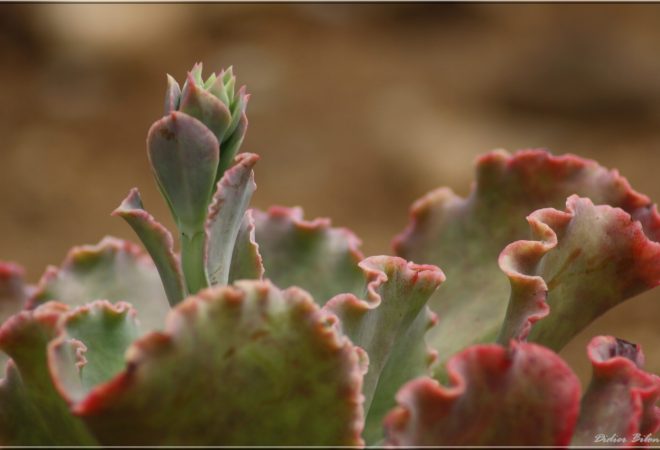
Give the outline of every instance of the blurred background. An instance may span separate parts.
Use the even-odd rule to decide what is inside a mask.
[[[463,196],[469,192],[475,156],[494,148],[546,147],[557,153],[575,153],[619,169],[637,190],[660,200],[660,5],[497,4],[367,5],[331,4],[92,5],[70,4],[1,4],[0,9],[0,136],[0,259],[22,262],[31,281],[37,281],[47,264],[59,264],[71,245],[97,242],[106,234],[136,240],[128,225],[109,215],[133,186],[139,187],[149,211],[170,227],[172,223],[149,171],[144,142],[149,125],[161,116],[166,72],[181,81],[194,62],[203,60],[207,73],[233,64],[239,82],[248,84],[250,127],[242,150],[261,153],[254,204],[262,209],[274,204],[303,206],[307,217],[330,216],[335,225],[352,228],[363,240],[365,254],[391,253],[389,240],[407,224],[409,204],[429,190],[445,184]],[[584,346],[594,334],[609,333],[644,345],[649,370],[660,373],[660,288],[612,309],[575,339],[562,353],[585,381],[590,373]]]

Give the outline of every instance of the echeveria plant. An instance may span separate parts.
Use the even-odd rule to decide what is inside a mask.
[[[640,346],[609,336],[594,337],[587,350],[594,378],[584,392],[570,367],[556,354],[572,337],[609,308],[660,283],[660,214],[647,197],[634,191],[618,173],[574,156],[554,156],[543,150],[488,153],[477,161],[477,180],[468,198],[459,198],[446,188],[431,192],[413,204],[410,225],[394,241],[395,256],[362,257],[359,239],[346,229],[333,228],[327,219],[304,220],[300,208],[273,207],[266,212],[248,209],[255,186],[253,171],[258,155],[238,152],[247,128],[245,88],[236,91],[231,68],[203,80],[201,63],[192,68],[182,88],[169,76],[164,115],[148,130],[147,149],[154,176],[178,227],[179,253],[170,232],[145,210],[135,188],[114,212],[131,225],[144,247],[108,236],[97,245],[73,248],[59,267],[49,267],[36,286],[25,285],[22,269],[13,263],[0,263],[0,345],[7,368],[0,386],[0,442],[5,445],[493,445],[591,445],[599,435],[616,436],[616,444],[658,443],[660,377],[644,372]]]

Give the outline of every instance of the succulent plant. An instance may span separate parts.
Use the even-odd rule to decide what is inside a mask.
[[[634,191],[620,174],[573,155],[555,156],[544,150],[494,151],[476,161],[477,180],[468,198],[460,198],[446,188],[431,192],[412,205],[410,224],[394,241],[395,256],[362,256],[359,239],[347,229],[332,227],[329,219],[304,220],[301,208],[272,207],[266,212],[250,208],[257,154],[237,153],[247,129],[245,87],[236,92],[231,68],[203,80],[201,63],[190,71],[182,89],[169,75],[164,115],[148,132],[147,149],[154,176],[178,226],[179,253],[171,233],[144,209],[138,190],[134,188],[113,213],[129,222],[144,247],[108,236],[96,245],[74,247],[59,267],[49,267],[35,287],[27,284],[20,266],[0,263],[0,346],[6,367],[0,386],[0,443],[6,445],[529,445],[658,444],[660,377],[644,371],[641,347],[611,336],[596,336],[586,349],[593,368],[592,381],[584,391],[572,370],[556,353],[592,320],[617,304],[660,283],[660,215],[648,197]]]

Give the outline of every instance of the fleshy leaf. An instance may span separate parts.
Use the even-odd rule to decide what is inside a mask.
[[[531,214],[528,219],[534,235],[541,241],[519,241],[509,245],[502,253],[500,259],[501,266],[510,278],[512,287],[511,299],[500,341],[505,342],[512,338],[525,338],[559,350],[576,334],[594,319],[612,307],[637,294],[660,284],[660,242],[654,242],[645,235],[642,225],[621,209],[605,205],[595,206],[589,199],[572,196],[566,202],[566,212],[549,209],[542,209]]]
[[[363,435],[368,445],[382,438],[382,420],[387,412],[395,405],[394,395],[405,382],[429,372],[429,367],[435,356],[426,346],[424,336],[436,319],[425,305],[431,295],[444,280],[444,275],[436,266],[420,266],[396,257],[377,256],[365,259],[359,265],[364,272],[367,281],[366,300],[362,300],[351,294],[342,294],[330,300],[324,307],[339,317],[342,330],[354,343],[366,351],[369,357],[369,366],[364,382],[366,423]]]
[[[398,406],[385,419],[386,444],[405,446],[477,445],[489,446],[500,445],[549,446],[568,445],[578,416],[580,389],[579,381],[567,365],[552,351],[534,344],[512,342],[510,349],[494,344],[473,345],[450,359],[447,368],[452,385],[446,388],[432,378],[420,378],[405,385],[397,395]]]
[[[104,300],[100,300],[77,308],[67,313],[60,319],[58,337],[49,344],[48,352],[50,368],[60,393],[70,402],[79,401],[95,386],[108,381],[123,370],[125,363],[124,354],[129,345],[137,339],[139,334],[135,311],[128,303],[120,302],[114,305]]]
[[[199,120],[211,130],[217,139],[218,143],[222,142],[224,136],[227,132],[232,120],[230,112],[224,101],[205,89],[204,86],[197,86],[189,72],[188,78],[181,95],[181,100],[179,108],[180,111]]]
[[[138,189],[133,188],[119,206],[112,214],[122,217],[133,228],[151,257],[158,271],[170,305],[174,305],[180,302],[186,295],[183,277],[180,262],[174,252],[172,235],[166,228],[157,221],[144,209]]]
[[[66,305],[50,302],[32,311],[24,311],[7,320],[0,329],[0,348],[13,358],[7,365],[6,375],[0,384],[0,442],[4,445],[93,445],[97,443],[81,420],[72,415],[66,402],[57,392],[50,378],[47,362],[47,343],[55,334],[56,325],[61,315],[67,309]]]
[[[272,207],[265,213],[257,210],[253,211],[256,227],[256,238],[265,268],[265,276],[280,287],[299,286],[311,293],[313,297],[321,306],[336,294],[345,293],[361,294],[363,289],[363,275],[357,264],[364,258],[359,250],[360,240],[346,228],[331,228],[330,219],[318,218],[312,221],[304,221],[302,209],[297,208]]]
[[[592,380],[582,400],[580,415],[572,443],[574,445],[628,445],[644,443],[641,439],[657,432],[660,426],[660,409],[656,405],[660,396],[660,377],[645,372],[640,368],[644,361],[640,346],[609,336],[600,336],[593,339],[588,346],[588,353],[593,369]],[[613,442],[606,440],[614,435],[618,439]]]
[[[24,269],[20,266],[14,263],[0,261],[0,325],[9,317],[23,308],[28,295],[28,288],[25,283],[24,277],[25,273]]]
[[[219,179],[226,169],[230,166],[240,147],[245,137],[248,125],[248,120],[246,115],[243,111],[242,113],[237,113],[233,119],[236,123],[236,125],[230,123],[230,129],[234,129],[232,133],[221,145],[221,149],[220,162],[218,172],[215,179]],[[245,100],[240,100],[246,103],[249,98],[249,95],[245,94],[244,96]],[[245,105],[241,107],[245,110]]]
[[[539,208],[563,208],[567,197],[574,194],[590,198],[597,204],[607,204],[622,208],[634,216],[650,208],[650,200],[631,189],[627,181],[615,171],[610,171],[589,160],[585,160],[572,155],[554,156],[543,150],[524,150],[511,155],[504,151],[495,151],[480,158],[477,163],[477,180],[469,196],[464,200],[445,188],[434,191],[416,201],[411,210],[411,220],[406,230],[394,240],[394,247],[398,255],[418,263],[434,264],[442,268],[448,279],[431,301],[431,309],[439,315],[439,324],[428,333],[429,343],[437,350],[442,361],[471,343],[495,340],[506,312],[510,289],[507,277],[499,269],[497,261],[499,253],[511,242],[528,238],[529,228],[524,218]]]
[[[208,212],[206,224],[206,267],[208,279],[211,285],[228,283],[232,258],[239,230],[255,188],[253,168],[259,158],[256,154],[244,153],[237,156],[235,165],[224,173],[218,185]]]
[[[95,300],[102,299],[114,302],[125,301],[132,304],[138,310],[143,332],[163,328],[166,314],[170,309],[156,268],[150,258],[135,244],[106,236],[97,246],[81,246],[72,248],[59,268],[51,266],[46,271],[39,282],[35,292],[28,302],[28,307],[33,307],[50,300],[57,300],[72,306],[80,306]]]
[[[23,267],[11,262],[4,262],[0,261],[0,325],[8,318],[12,315],[23,309],[29,293],[24,280],[25,273]],[[0,352],[0,367],[4,367],[8,359],[4,353]]]
[[[264,273],[263,262],[259,250],[259,246],[256,241],[255,224],[251,210],[247,210],[240,226],[234,247],[229,276],[229,283],[242,279],[249,279],[262,280]]]
[[[105,445],[259,445],[358,445],[362,422],[361,385],[364,370],[361,351],[336,332],[334,317],[321,312],[307,293],[295,287],[281,292],[268,282],[242,281],[231,287],[218,286],[205,290],[177,305],[169,315],[166,333],[153,333],[136,342],[128,351],[126,370],[109,382],[94,389],[86,399],[74,406],[74,411],[81,416]]]
[[[175,111],[154,123],[148,132],[147,143],[149,160],[161,192],[168,202],[180,230],[190,238],[203,227],[214,184],[219,158],[219,142],[213,134],[201,121],[187,114]]]
[[[181,91],[180,87],[178,83],[173,77],[168,74],[167,77],[167,86],[165,100],[164,114],[167,115],[173,111],[177,110],[179,106]]]

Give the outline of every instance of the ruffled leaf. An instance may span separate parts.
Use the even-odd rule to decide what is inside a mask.
[[[473,346],[450,358],[447,368],[452,385],[446,388],[430,378],[421,378],[408,383],[397,395],[398,406],[385,419],[386,444],[402,446],[511,445],[532,446],[557,446],[569,443],[578,415],[580,391],[579,381],[567,365],[554,352],[534,344],[512,342],[510,349],[494,344]]]
[[[256,188],[253,169],[259,158],[256,154],[244,153],[237,156],[235,165],[224,173],[218,185],[208,212],[206,223],[206,268],[209,281],[212,285],[219,284],[223,285],[228,283],[236,241],[243,219],[251,198]]]
[[[57,300],[72,306],[80,306],[95,300],[102,299],[114,302],[125,301],[132,304],[138,310],[143,332],[162,328],[169,306],[158,272],[151,260],[137,245],[111,237],[106,237],[96,246],[81,246],[71,249],[60,267],[49,267],[42,277],[33,296],[29,299],[28,306],[32,308],[49,300]]]
[[[186,295],[183,277],[180,262],[173,249],[173,239],[171,233],[144,209],[138,189],[133,188],[119,206],[112,214],[122,217],[133,228],[151,257],[158,271],[170,305],[174,305],[180,302]]]
[[[67,309],[66,305],[50,302],[32,311],[24,311],[7,320],[0,329],[0,348],[13,358],[7,365],[6,375],[0,384],[0,442],[4,445],[93,445],[97,443],[80,420],[72,415],[66,402],[57,392],[51,380],[47,363],[47,344],[54,336],[57,323],[60,317]]]
[[[139,330],[135,311],[129,304],[122,302],[113,305],[107,301],[99,300],[66,313],[60,320],[57,338],[50,343],[48,351],[50,368],[60,393],[70,402],[79,401],[95,386],[108,381],[124,369],[125,362],[124,355],[127,348],[138,338]]]
[[[255,224],[251,209],[245,212],[245,214],[240,226],[234,247],[229,276],[229,283],[242,279],[249,279],[262,280],[264,273],[263,262],[259,250],[259,246],[256,241]]]
[[[573,445],[616,445],[649,444],[655,441],[643,439],[658,431],[660,424],[660,409],[656,405],[660,396],[660,377],[644,372],[641,368],[643,361],[643,355],[639,346],[610,336],[600,336],[593,339],[588,346],[588,353],[593,369],[592,380],[582,400],[580,416],[572,442]]]
[[[570,339],[594,319],[612,307],[637,294],[660,284],[660,242],[653,242],[644,232],[642,225],[621,209],[605,205],[595,206],[589,199],[572,196],[567,200],[565,213],[549,208],[532,213],[528,219],[534,235],[541,241],[519,241],[509,245],[501,254],[500,264],[511,280],[512,292],[510,303],[500,341],[505,343],[509,338],[528,339],[557,350],[561,349]]]
[[[382,419],[395,404],[394,395],[405,382],[422,375],[428,374],[430,364],[436,356],[425,346],[424,335],[434,321],[433,315],[426,306],[429,297],[445,279],[443,273],[434,266],[420,266],[396,257],[378,256],[365,259],[359,265],[364,272],[367,281],[366,300],[362,300],[351,294],[342,294],[330,300],[324,307],[338,316],[342,330],[354,343],[364,349],[369,357],[369,366],[364,382],[366,422],[363,435],[367,443],[372,443],[382,438]]]
[[[364,369],[358,349],[336,332],[332,317],[320,311],[308,294],[296,288],[280,291],[267,282],[243,281],[232,287],[216,287],[205,290],[179,304],[170,314],[166,333],[153,333],[136,342],[128,351],[126,370],[111,381],[94,389],[74,410],[83,418],[105,445],[253,445],[262,444],[295,445],[355,445],[360,443],[361,419],[361,382]]]
[[[542,150],[527,150],[511,155],[503,151],[495,151],[480,158],[477,163],[477,180],[469,196],[463,200],[448,189],[440,189],[429,193],[414,204],[411,211],[411,221],[406,230],[395,239],[394,246],[398,255],[415,262],[433,264],[443,268],[448,280],[432,299],[430,305],[439,317],[439,325],[430,330],[428,339],[443,360],[471,343],[495,340],[506,312],[510,289],[508,281],[498,267],[497,258],[502,249],[511,242],[527,238],[529,231],[524,218],[537,209],[547,207],[562,208],[568,196],[575,194],[590,198],[597,204],[608,204],[623,209],[634,216],[650,208],[650,199],[632,190],[626,180],[615,171],[610,171],[591,161],[568,155],[555,157]]]
[[[363,275],[357,264],[364,258],[359,250],[360,240],[346,228],[331,228],[330,220],[319,218],[312,221],[303,220],[302,208],[271,207],[266,213],[257,210],[253,211],[256,228],[256,238],[265,268],[265,276],[281,287],[299,286],[311,293],[314,299],[322,305],[335,295],[345,293],[361,294],[363,289]]]

